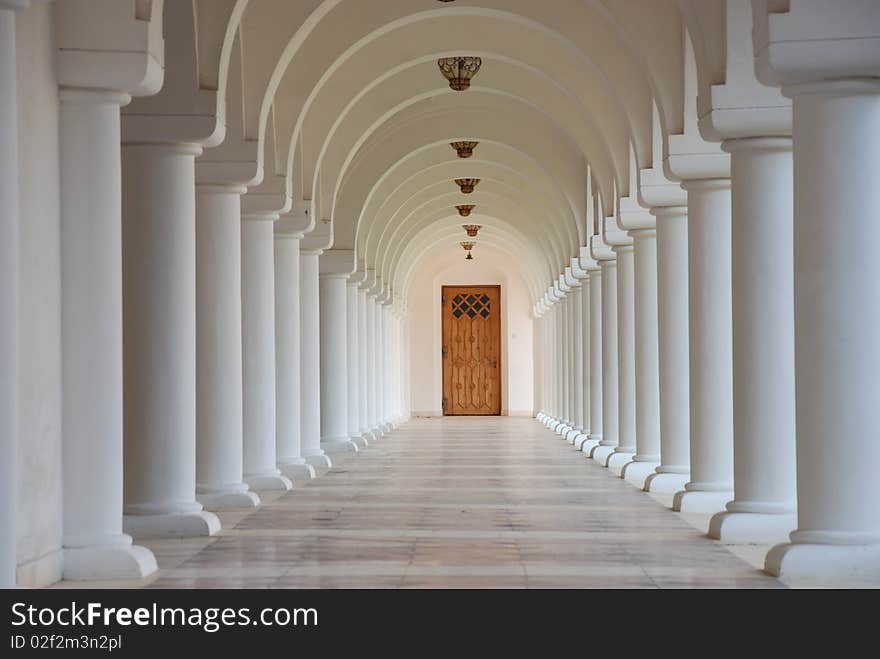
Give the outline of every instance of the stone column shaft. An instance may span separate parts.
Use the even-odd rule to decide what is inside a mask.
[[[621,476],[643,488],[647,478],[659,464],[660,456],[658,307],[657,274],[657,238],[655,229],[640,229],[629,232],[634,242],[635,362],[636,424],[636,453],[631,464],[626,466]]]
[[[723,148],[731,153],[732,179],[733,374],[734,434],[734,500],[727,504],[727,511],[714,516],[708,534],[725,542],[782,542],[796,526],[796,454],[795,421],[793,190],[791,138],[758,138],[726,141]]]
[[[673,509],[685,512],[713,512],[721,510],[733,494],[733,395],[731,247],[731,200],[729,179],[691,180],[684,185],[688,193],[689,329],[690,347],[690,447],[691,479],[675,497]]]
[[[782,89],[793,98],[795,333],[797,456],[797,529],[790,535],[790,543],[778,545],[767,555],[766,569],[773,574],[863,581],[880,578],[880,510],[877,503],[877,474],[880,469],[880,443],[877,438],[880,416],[877,394],[880,389],[880,344],[875,337],[880,317],[880,260],[876,255],[880,234],[880,164],[880,83],[875,78],[830,81]]]
[[[608,467],[619,475],[624,466],[633,459],[636,449],[636,394],[635,333],[635,310],[634,293],[635,289],[634,246],[630,245],[613,247],[617,260],[617,299],[618,378],[618,443],[613,456],[609,457]]]
[[[618,304],[617,263],[614,259],[601,261],[601,303],[602,325],[601,332],[602,342],[602,386],[603,412],[602,439],[592,453],[592,458],[603,466],[607,466],[607,460],[618,444],[619,412],[618,397],[619,393],[618,380]]]
[[[300,258],[301,352],[301,451],[306,462],[316,467],[331,467],[331,462],[321,446],[320,323],[319,280],[319,257],[322,250],[313,250],[301,249]]]
[[[348,437],[348,386],[346,381],[348,376],[347,351],[347,275],[331,274],[320,274],[320,356],[321,372],[320,376],[321,390],[321,448],[328,453],[351,451],[357,451],[357,447]]]
[[[198,145],[178,143],[123,144],[123,200],[122,205],[124,362],[125,528],[136,537],[213,535],[220,527],[217,516],[205,512],[195,498],[196,482],[196,297],[195,192],[194,159],[202,152]]]
[[[277,465],[281,472],[295,483],[299,480],[308,481],[316,476],[314,467],[307,463],[302,453],[301,432],[301,361],[300,354],[301,340],[300,323],[300,258],[301,236],[297,234],[280,233],[276,231],[274,241],[275,287],[276,415],[276,445]]]
[[[245,187],[198,185],[196,189],[196,364],[197,368],[196,391],[196,478],[197,498],[205,507],[219,509],[257,506],[260,500],[243,481],[242,329],[241,290],[241,229],[240,196],[246,191]]]
[[[645,482],[645,488],[651,491],[674,492],[681,490],[690,478],[690,425],[688,298],[688,227],[687,207],[656,208],[653,213],[657,219],[658,336],[659,342],[660,464]]]

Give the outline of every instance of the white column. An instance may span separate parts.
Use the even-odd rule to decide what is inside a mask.
[[[244,450],[244,478],[252,489],[269,491],[290,489],[293,483],[277,469],[276,428],[276,390],[274,246],[274,224],[279,217],[275,214],[247,214],[242,216],[241,231],[242,266],[242,296],[243,316],[242,323]]]
[[[777,545],[767,556],[766,569],[774,574],[875,580],[880,578],[880,508],[877,493],[877,475],[880,470],[880,443],[877,438],[880,416],[877,394],[880,389],[880,346],[875,333],[880,321],[880,259],[876,256],[880,237],[880,125],[880,82],[874,77],[810,84],[783,89],[793,100],[794,178],[794,236],[798,523],[789,544]]]
[[[367,294],[366,299],[366,310],[365,319],[366,323],[367,357],[366,379],[365,386],[367,394],[367,402],[368,422],[371,433],[376,440],[383,435],[379,428],[377,412],[377,394],[376,389],[378,378],[376,373],[377,357],[376,349],[375,322],[376,307],[374,299],[371,295]]]
[[[539,310],[536,308],[534,313],[536,319],[535,326],[536,330],[535,339],[535,364],[537,369],[539,369],[538,388],[536,420],[543,423],[546,413],[546,346],[545,342],[546,326],[546,310]]]
[[[370,302],[371,343],[373,348],[370,361],[370,367],[372,383],[371,408],[371,413],[373,425],[373,432],[378,436],[386,435],[382,415],[382,361],[383,357],[382,348],[381,325],[380,307],[376,297],[372,295]]]
[[[584,442],[589,440],[592,424],[591,404],[592,400],[591,379],[591,315],[590,311],[591,301],[590,291],[592,274],[581,281],[580,294],[580,324],[579,329],[581,348],[581,398],[580,402],[582,414],[581,432],[573,441],[576,448],[581,449]]]
[[[361,366],[359,350],[359,291],[357,283],[350,281],[347,283],[346,300],[347,367],[348,435],[349,439],[362,447],[367,446],[368,440],[364,438],[361,428],[361,417],[360,406],[361,402],[360,383],[360,370]]]
[[[593,451],[602,440],[604,403],[603,396],[603,357],[602,344],[603,338],[602,305],[602,269],[591,271],[589,282],[589,294],[590,298],[589,315],[589,347],[590,367],[589,371],[590,385],[590,433],[588,439],[582,442],[580,447],[581,451],[591,456]]]
[[[131,537],[123,533],[123,369],[120,106],[130,100],[127,95],[66,89],[61,91],[60,119],[61,231],[63,293],[62,298],[63,410],[63,567],[65,579],[140,578],[158,569],[151,551],[131,544]],[[0,149],[0,159],[7,153]]]
[[[388,324],[387,313],[387,307],[383,302],[379,302],[377,308],[377,315],[378,333],[380,349],[378,354],[381,356],[378,363],[380,375],[379,394],[380,406],[379,411],[380,421],[383,431],[387,433],[390,429],[388,410],[388,392],[390,349],[388,342],[388,335],[387,328]]]
[[[734,500],[727,504],[727,511],[713,516],[708,535],[729,543],[784,542],[796,525],[796,465],[794,336],[793,192],[792,143],[789,137],[728,140],[722,145],[732,156],[732,215],[734,465]]]
[[[137,537],[214,535],[220,528],[219,519],[196,502],[196,273],[194,160],[202,148],[192,144],[123,144],[123,197],[122,202],[124,363],[125,529]]]
[[[390,302],[387,302],[384,308],[386,327],[387,352],[388,356],[386,384],[385,388],[387,401],[386,400],[387,415],[389,430],[394,430],[396,418],[394,400],[394,382],[396,379],[396,372],[395,368],[397,348],[394,339],[394,325],[395,321]]]
[[[556,432],[564,435],[571,428],[570,387],[570,347],[569,340],[570,336],[569,325],[570,311],[569,313],[570,294],[566,294],[559,304],[560,308],[560,341],[559,345],[560,353],[560,417],[561,424],[556,428]]]
[[[18,199],[18,133],[17,112],[15,11],[26,8],[28,4],[27,0],[16,1],[2,0],[0,4],[0,488],[0,588],[10,588],[16,585],[17,454],[18,326],[18,231],[19,220]]]
[[[274,241],[275,287],[275,330],[276,374],[275,380],[276,418],[276,462],[281,472],[295,483],[300,480],[307,481],[314,478],[316,474],[313,466],[307,463],[302,453],[301,432],[300,295],[300,247],[302,238],[300,234],[278,232],[276,226]]]
[[[546,321],[544,342],[545,348],[544,347],[545,360],[544,364],[546,371],[546,390],[547,408],[546,413],[542,422],[548,428],[554,415],[553,407],[554,401],[554,391],[555,387],[554,372],[555,367],[553,350],[554,328],[553,322],[554,306],[549,303],[544,317]]]
[[[333,464],[321,446],[320,321],[319,285],[319,257],[323,250],[301,249],[300,260],[301,348],[301,452],[307,463],[317,467],[329,467]]]
[[[634,248],[631,244],[613,247],[617,259],[618,325],[617,329],[618,349],[618,444],[613,455],[609,457],[607,467],[619,475],[624,466],[632,460],[636,450],[636,387],[635,356]]]
[[[687,207],[655,208],[652,213],[657,219],[657,257],[660,425],[660,464],[645,482],[645,490],[671,493],[681,490],[689,480],[690,468],[690,404],[689,379],[688,228]]]
[[[253,507],[259,505],[259,498],[243,481],[242,336],[241,279],[241,233],[240,196],[247,191],[244,187],[208,185],[196,186],[196,394],[196,489],[198,501],[206,507],[215,509]]]
[[[560,426],[564,425],[565,413],[565,355],[564,342],[565,338],[564,323],[565,319],[564,308],[565,297],[561,297],[554,306],[555,339],[554,343],[555,367],[555,403],[554,424],[550,427],[555,430]]]
[[[731,200],[729,179],[690,180],[684,186],[688,193],[689,326],[690,346],[690,481],[675,495],[673,509],[684,512],[715,512],[722,509],[733,493],[732,305],[731,262]]]
[[[592,452],[592,459],[603,466],[607,466],[607,460],[613,453],[618,444],[618,397],[619,393],[618,382],[618,308],[617,264],[615,259],[600,261],[601,270],[602,358],[602,392],[603,396],[602,427],[602,438]]]
[[[656,230],[647,228],[629,231],[634,243],[634,276],[635,342],[636,452],[631,462],[625,466],[621,476],[640,487],[644,487],[646,478],[653,473],[660,461],[659,376],[659,368],[657,266],[657,241]]]
[[[372,351],[369,337],[368,300],[365,290],[358,288],[358,352],[359,370],[358,375],[360,432],[365,441],[372,442],[375,438],[372,429],[370,410],[369,394],[370,390],[369,356]]]
[[[586,285],[586,281],[571,292],[571,332],[572,338],[571,343],[572,347],[571,362],[572,401],[573,415],[572,421],[573,429],[568,433],[567,440],[571,443],[584,432],[584,381],[583,332],[582,328],[583,318],[583,296],[581,291]]]
[[[348,386],[346,381],[348,377],[347,354],[347,298],[346,287],[348,275],[333,273],[321,273],[320,278],[320,347],[321,425],[321,448],[328,454],[340,452],[357,452],[357,446],[348,438]]]

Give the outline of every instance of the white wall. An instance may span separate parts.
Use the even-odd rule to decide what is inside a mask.
[[[502,414],[531,416],[534,410],[533,337],[533,321],[528,290],[517,269],[516,261],[506,253],[478,244],[472,261],[465,261],[465,252],[455,245],[443,245],[428,254],[415,274],[408,293],[407,308],[409,326],[411,406],[413,416],[442,416],[442,322],[440,301],[442,286],[447,285],[501,285],[502,314]]]
[[[61,553],[61,315],[58,120],[58,93],[55,75],[52,24],[52,3],[38,2],[16,16],[19,114],[20,209],[19,372],[18,504],[17,534],[18,580],[20,585],[48,584],[60,579]]]

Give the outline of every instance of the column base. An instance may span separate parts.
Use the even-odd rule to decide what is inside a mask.
[[[589,433],[583,433],[583,432],[574,437],[572,441],[572,445],[578,450],[580,450],[583,443],[588,440],[590,436]]]
[[[691,483],[685,484],[685,490],[676,493],[673,500],[673,511],[685,513],[714,513],[724,510],[727,503],[731,501],[734,495],[732,490],[719,489],[715,490],[690,489]]]
[[[580,451],[586,454],[591,458],[594,450],[601,444],[602,438],[602,434],[591,434],[580,444]]]
[[[352,442],[360,449],[368,447],[369,445],[368,441],[361,435],[351,435],[348,439]]]
[[[880,586],[880,544],[864,545],[841,545],[798,543],[785,543],[773,547],[766,556],[764,570],[771,575],[784,578],[801,579],[820,585],[838,585],[842,582],[847,585]]]
[[[571,444],[575,442],[577,437],[583,435],[583,431],[579,429],[571,429],[565,436],[566,441]]]
[[[293,480],[293,484],[314,479],[316,476],[315,468],[311,465],[306,463],[302,458],[302,462],[280,463],[278,466],[283,475]]]
[[[322,451],[316,454],[303,456],[306,463],[314,467],[316,470],[321,469],[328,469],[332,467],[332,462],[329,456]]]
[[[261,491],[286,491],[293,488],[293,484],[290,479],[281,474],[279,470],[275,469],[268,473],[260,474],[245,474],[245,481],[252,490]]]
[[[135,538],[163,538],[186,537],[201,537],[212,536],[220,530],[221,526],[219,518],[212,513],[205,511],[198,512],[157,514],[123,514],[123,530]]]
[[[377,439],[375,435],[370,431],[366,431],[361,434],[361,437],[368,445],[372,443]]]
[[[568,423],[564,423],[561,425],[556,427],[556,431],[562,438],[566,438],[568,432],[569,432],[573,429]]]
[[[544,418],[546,418],[546,415],[542,412],[536,416],[536,420],[540,422],[543,422]]]
[[[382,424],[382,428],[385,433],[389,433],[393,431],[394,429],[394,425],[390,422],[386,422]]]
[[[387,434],[382,427],[383,426],[377,426],[370,430],[372,431],[371,432],[377,440],[378,439],[386,435]]]
[[[708,533],[709,537],[716,539],[725,544],[774,544],[787,542],[790,534],[797,526],[797,514],[793,512],[780,514],[751,512],[739,512],[731,511],[728,503],[728,510],[714,515],[710,521]]]
[[[613,454],[608,457],[606,467],[621,478],[623,469],[628,463],[632,462],[635,452],[625,449],[616,448]]]
[[[601,443],[595,447],[590,456],[592,460],[603,467],[607,467],[609,458],[613,455],[616,449],[616,446],[602,445]]]
[[[208,509],[218,510],[237,509],[252,509],[257,508],[260,504],[260,498],[256,493],[249,490],[247,485],[242,483],[240,486],[223,490],[219,490],[197,489],[196,500],[204,507]]]
[[[348,439],[330,439],[332,440],[321,441],[320,445],[322,450],[328,455],[343,453],[357,453],[359,449],[356,443]]]
[[[682,473],[674,472],[656,472],[647,477],[644,484],[644,491],[648,492],[669,493],[675,493],[683,489],[690,479],[689,472]],[[660,469],[664,468],[661,465]]]
[[[647,479],[653,474],[658,464],[657,462],[651,462],[632,460],[621,468],[621,478],[643,490],[645,489]]]
[[[62,578],[69,581],[128,580],[143,579],[158,570],[156,559],[150,549],[132,544],[131,536],[120,534],[114,543],[88,546],[64,547],[62,555]]]
[[[557,428],[561,425],[562,425],[562,422],[554,419],[548,424],[548,428],[553,431],[555,432]]]

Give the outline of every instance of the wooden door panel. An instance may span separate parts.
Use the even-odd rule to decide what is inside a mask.
[[[498,415],[501,411],[501,323],[500,286],[448,286],[443,288],[442,299],[443,368],[443,403],[444,415]]]

